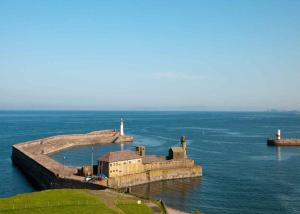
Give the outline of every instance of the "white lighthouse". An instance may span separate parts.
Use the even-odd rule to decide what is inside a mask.
[[[281,139],[281,130],[279,129],[277,130],[276,139],[279,140]]]
[[[121,117],[120,126],[120,135],[123,136],[124,134],[124,123],[122,118]]]

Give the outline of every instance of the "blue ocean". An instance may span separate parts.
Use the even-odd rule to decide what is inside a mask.
[[[187,146],[188,156],[203,167],[203,178],[173,180],[153,183],[132,188],[134,193],[164,200],[169,206],[186,211],[199,210],[206,213],[300,213],[300,147],[268,147],[266,143],[267,137],[273,137],[277,129],[281,129],[283,137],[300,137],[300,114],[296,112],[154,112],[130,111],[126,112],[94,111],[0,111],[0,197],[12,196],[20,193],[36,191],[32,185],[20,171],[12,163],[10,157],[12,144],[59,134],[82,133],[104,129],[118,129],[120,118],[125,119],[125,133],[134,136],[135,142],[131,145],[125,146],[130,149],[139,144],[145,145],[147,154],[167,155],[169,146],[179,145],[181,135],[186,135],[188,141]],[[91,163],[91,147],[78,147],[52,154],[53,158],[62,162],[65,155],[65,164],[77,166]],[[94,162],[99,157],[109,151],[120,149],[118,145],[94,146]]]

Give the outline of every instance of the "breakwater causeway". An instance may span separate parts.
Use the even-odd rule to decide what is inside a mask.
[[[98,131],[82,134],[60,135],[42,139],[16,144],[12,146],[12,155],[11,157],[13,161],[23,172],[27,176],[38,185],[41,189],[56,188],[91,188],[100,189],[106,186],[104,186],[90,182],[85,182],[83,177],[77,175],[78,169],[74,167],[66,166],[54,160],[47,155],[56,152],[75,146],[85,146],[95,144],[120,143],[129,143],[133,141],[133,138],[129,136],[121,136],[118,132],[111,130],[105,130],[103,131]]]
[[[133,137],[125,135],[122,128],[120,132],[112,130],[95,131],[85,134],[79,134],[63,135],[46,138],[13,145],[12,150],[12,160],[26,175],[43,189],[54,188],[86,188],[99,189],[108,187],[113,188],[120,188],[138,185],[156,181],[183,178],[195,177],[202,176],[202,167],[199,165],[195,165],[193,160],[188,159],[186,153],[186,142],[185,137],[182,137],[180,147],[174,147],[170,148],[168,157],[160,157],[153,155],[149,156],[145,155],[145,147],[141,146],[137,147],[135,151],[119,151],[111,152],[99,160],[97,165],[90,166],[74,167],[67,166],[52,159],[47,155],[75,146],[84,146],[96,144],[105,144],[109,143],[122,144],[133,142]]]

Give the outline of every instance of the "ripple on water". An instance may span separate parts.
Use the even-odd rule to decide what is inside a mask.
[[[153,146],[153,147],[162,145],[167,142],[164,140],[154,138],[145,136],[138,135],[134,135],[135,143],[138,144],[144,145],[147,146]]]

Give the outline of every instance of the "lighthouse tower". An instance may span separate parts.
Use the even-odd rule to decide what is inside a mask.
[[[120,135],[123,136],[124,134],[124,123],[122,118],[121,117],[120,126]]]
[[[279,140],[281,139],[281,131],[282,130],[278,129],[276,135],[276,139]]]

